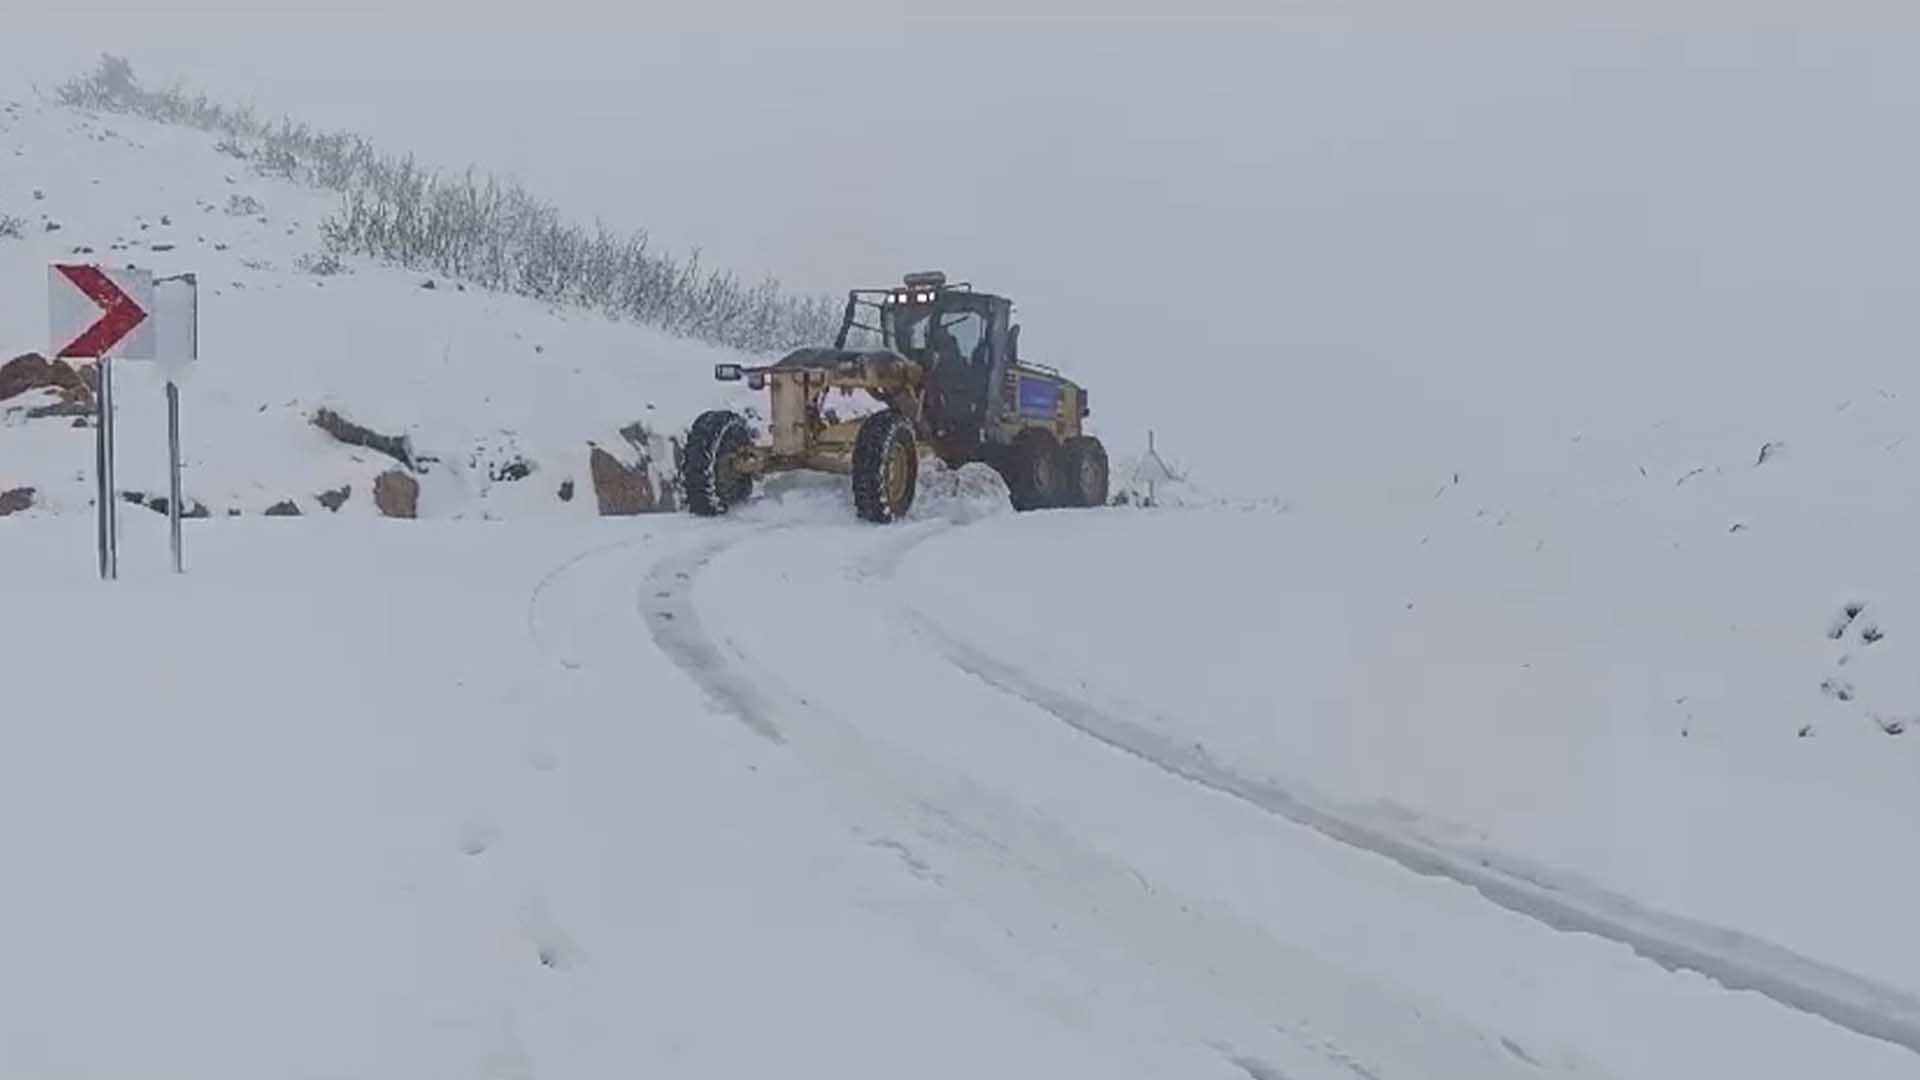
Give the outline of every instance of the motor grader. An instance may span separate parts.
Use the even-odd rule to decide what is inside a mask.
[[[716,365],[715,378],[769,391],[767,437],[756,442],[744,417],[728,409],[707,411],[694,420],[684,447],[683,475],[687,505],[695,515],[720,515],[750,498],[756,479],[781,471],[807,469],[850,476],[855,512],[865,520],[884,523],[903,517],[914,501],[921,456],[936,457],[951,468],[978,461],[989,465],[1004,477],[1016,510],[1103,505],[1109,492],[1108,457],[1100,441],[1082,429],[1089,412],[1087,391],[1056,370],[1020,359],[1012,301],[929,272],[905,275],[901,287],[851,290],[833,346],[799,348],[770,366]],[[875,400],[880,410],[842,419],[835,407],[836,399]]]

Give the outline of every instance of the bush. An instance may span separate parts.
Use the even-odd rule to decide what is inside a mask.
[[[0,239],[19,239],[23,234],[26,223],[24,219],[0,213]]]
[[[771,277],[750,286],[726,271],[704,268],[697,251],[683,258],[652,249],[647,233],[617,234],[598,223],[589,228],[562,220],[558,209],[515,182],[474,174],[442,175],[407,157],[385,156],[357,134],[319,132],[285,118],[276,125],[259,119],[251,108],[222,106],[178,87],[153,91],[140,85],[126,60],[105,55],[94,72],[57,87],[56,100],[69,106],[129,114],[222,134],[223,152],[252,158],[257,172],[341,193],[341,207],[320,225],[328,253],[369,255],[414,270],[469,280],[489,288],[550,302],[580,305],[696,339],[759,353],[825,342],[838,328],[839,306],[827,297],[790,295]],[[238,139],[256,147],[249,154]]]
[[[296,258],[293,264],[296,269],[315,276],[324,277],[335,276],[347,272],[347,266],[332,252],[320,252],[304,254]]]

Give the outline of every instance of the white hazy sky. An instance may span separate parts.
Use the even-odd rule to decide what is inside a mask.
[[[1379,448],[1384,463],[1417,467],[1438,440],[1497,455],[1508,427],[1581,422],[1619,399],[1655,392],[1708,402],[1734,360],[1752,379],[1789,386],[1813,369],[1915,353],[1920,180],[1920,42],[1903,7],[1822,6],[1829,27],[1807,26],[1810,5],[1611,5],[1601,15],[1541,4],[1384,5],[1202,4],[1180,20],[1109,4],[1132,17],[922,18],[718,4],[698,15],[541,4],[539,21],[476,4],[333,4],[94,4],[13,16],[0,29],[0,85],[65,76],[104,49],[127,54],[147,81],[182,80],[323,126],[351,128],[449,167],[476,163],[516,175],[578,216],[645,228],[675,250],[700,245],[712,262],[820,292],[889,281],[905,269],[939,266],[1020,300],[1030,352],[1084,373],[1118,425],[1171,428],[1196,460],[1260,487],[1288,487],[1300,459],[1332,444]]]

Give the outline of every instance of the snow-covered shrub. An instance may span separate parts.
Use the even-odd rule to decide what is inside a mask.
[[[250,195],[235,194],[230,196],[225,208],[225,213],[230,216],[242,217],[251,216],[257,216],[264,213],[266,208],[258,199]]]
[[[21,237],[26,223],[24,219],[0,213],[0,239],[15,239]]]
[[[315,276],[324,277],[336,276],[347,272],[347,267],[334,253],[325,251],[304,254],[296,258],[293,264],[296,269]]]
[[[653,249],[646,231],[618,234],[597,223],[590,228],[562,220],[559,210],[516,183],[473,173],[448,175],[423,167],[410,156],[383,155],[357,134],[316,132],[305,124],[264,122],[249,107],[226,107],[177,87],[154,91],[139,84],[126,60],[105,55],[94,72],[58,87],[55,98],[69,106],[130,114],[222,134],[224,145],[253,159],[256,171],[341,193],[342,207],[320,225],[329,252],[365,255],[549,302],[589,307],[695,339],[761,353],[826,341],[838,327],[839,305],[826,297],[792,295],[771,277],[750,285],[727,271],[703,267],[698,251],[682,257]],[[257,214],[261,208],[239,209],[230,201],[229,213]]]

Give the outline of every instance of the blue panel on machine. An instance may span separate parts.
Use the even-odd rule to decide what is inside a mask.
[[[1050,380],[1020,378],[1019,382],[1018,399],[1019,414],[1028,417],[1054,417],[1058,411],[1060,396],[1060,385]]]

